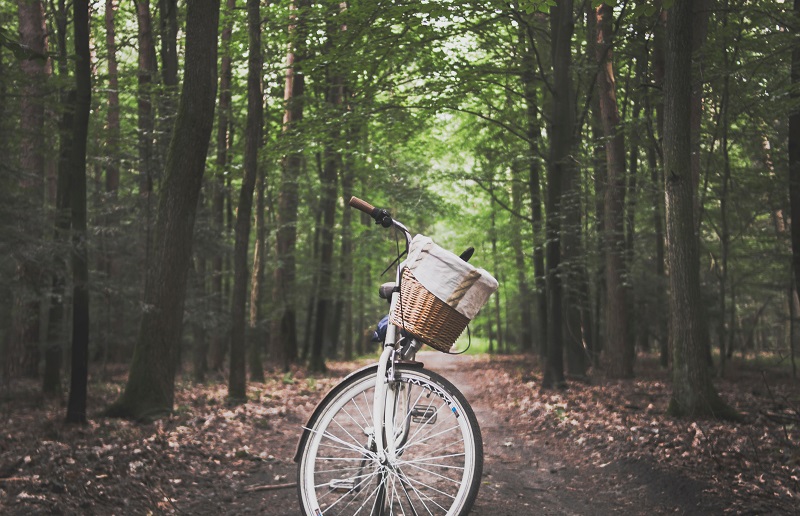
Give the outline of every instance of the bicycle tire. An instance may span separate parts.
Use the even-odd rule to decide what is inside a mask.
[[[392,463],[380,464],[370,435],[373,397],[377,369],[371,368],[356,373],[337,386],[314,414],[306,429],[308,435],[301,443],[298,463],[298,495],[303,513],[311,516],[367,514],[377,515],[414,514],[462,516],[470,511],[479,490],[483,464],[483,443],[477,420],[465,397],[446,378],[425,369],[398,365],[395,369],[396,382],[392,384],[405,409],[398,412],[389,435],[394,434],[399,439],[398,456]]]

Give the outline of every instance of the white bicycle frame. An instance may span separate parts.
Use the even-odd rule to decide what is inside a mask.
[[[397,443],[402,441],[404,436],[386,436],[388,442],[384,443],[384,429],[393,428],[397,405],[396,401],[399,393],[396,384],[390,385],[394,378],[394,364],[397,351],[397,339],[398,327],[390,323],[387,328],[383,351],[379,359],[374,393],[373,408],[373,421],[377,427],[373,429],[379,463],[384,464],[388,461],[394,461],[397,456]],[[402,231],[406,238],[406,249],[408,250],[411,239],[408,229],[401,223],[393,221],[394,226]],[[390,312],[394,310],[400,302],[399,288],[392,292]],[[395,285],[400,286],[401,273],[406,263],[405,259],[397,266]],[[403,413],[408,408],[403,406]],[[413,359],[413,354],[409,358]]]

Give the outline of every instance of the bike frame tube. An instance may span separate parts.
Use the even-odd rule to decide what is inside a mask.
[[[387,459],[387,450],[389,460],[394,460],[396,456],[396,443],[394,435],[386,436],[389,443],[385,443],[383,428],[391,428],[394,418],[394,400],[389,400],[388,397],[397,395],[394,390],[389,389],[387,374],[391,362],[394,358],[398,327],[393,324],[389,324],[384,344],[384,349],[379,359],[373,405],[373,421],[375,425],[374,434],[379,461],[384,464]],[[394,220],[392,224],[404,234],[406,241],[406,253],[408,252],[411,240],[410,232],[403,224]],[[400,286],[401,272],[406,264],[405,260],[397,266],[395,285]],[[390,313],[396,306],[400,301],[400,295],[397,291],[392,294]],[[388,444],[388,450],[383,449]]]

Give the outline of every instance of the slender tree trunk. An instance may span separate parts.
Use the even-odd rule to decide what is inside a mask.
[[[533,348],[533,321],[530,303],[531,294],[527,279],[527,266],[523,249],[521,220],[517,215],[512,215],[511,220],[512,233],[516,236],[511,240],[514,254],[516,278],[519,290],[518,294],[520,338],[520,349],[529,353]],[[520,173],[519,166],[512,166],[512,184],[511,188],[512,208],[515,214],[522,214],[523,204],[524,183]]]
[[[703,206],[700,200],[699,188],[701,171],[701,156],[703,105],[703,76],[693,77],[692,87],[690,129],[691,133],[691,166],[694,202],[695,234],[699,240]],[[712,0],[693,0],[692,25],[692,52],[694,61],[703,66],[705,58],[702,48],[707,36],[709,18]]]
[[[657,339],[659,340],[659,351],[660,365],[665,368],[669,367],[670,356],[668,318],[666,314],[668,302],[665,294],[668,282],[665,266],[664,205],[663,185],[664,181],[662,170],[658,165],[658,156],[663,157],[663,96],[658,96],[654,107],[655,113],[655,130],[650,132],[653,136],[653,144],[648,152],[648,159],[653,190],[653,218],[655,253],[655,271],[658,282],[658,291],[656,314]],[[652,58],[653,74],[653,80],[656,88],[663,89],[664,77],[665,55],[664,42],[665,36],[666,10],[659,13],[654,32],[654,41]],[[648,116],[653,112],[648,108]]]
[[[105,192],[108,203],[117,203],[120,180],[120,145],[121,139],[120,108],[116,32],[116,19],[118,4],[116,0],[106,0],[105,12],[106,41],[108,76],[106,142]],[[114,240],[105,235],[101,246],[102,250],[100,271],[105,274],[105,280],[112,285],[104,294],[106,307],[110,315],[107,321],[106,335],[118,334],[124,331],[124,302],[120,293],[120,261],[112,248]],[[116,228],[120,222],[115,210],[104,217],[104,223],[107,228]],[[114,351],[114,358],[119,357],[120,345],[118,344]]]
[[[590,109],[590,124],[592,145],[592,183],[594,192],[593,207],[587,199],[587,218],[590,209],[593,209],[592,234],[596,236],[592,242],[592,252],[599,258],[593,262],[590,293],[591,325],[587,329],[587,335],[591,335],[589,353],[592,365],[597,368],[600,364],[600,355],[604,345],[602,330],[604,317],[605,281],[604,263],[601,259],[604,255],[602,234],[603,214],[603,202],[605,191],[606,163],[604,137],[602,125],[599,96],[595,88],[589,93],[593,96],[589,99]],[[586,4],[586,25],[588,58],[592,61],[596,61],[598,43],[597,34],[597,18],[595,9]],[[589,281],[587,272],[587,286]]]
[[[231,45],[233,12],[235,8],[235,0],[226,0],[225,9],[227,14],[226,21],[221,34],[221,58],[219,82],[219,104],[216,140],[216,172],[217,178],[215,182],[217,189],[213,203],[220,232],[222,232],[225,197],[231,195],[230,188],[223,187],[229,162],[228,152],[231,147],[233,138],[230,120],[231,116],[231,99],[232,66]],[[211,344],[212,357],[210,366],[213,371],[223,371],[225,359],[228,352],[230,334],[225,332],[217,332]],[[229,297],[226,293],[224,285],[224,270],[230,271],[229,255],[228,251],[223,251],[223,256],[215,264],[218,268],[218,284],[219,291],[218,305],[222,313],[227,313],[231,306]],[[227,218],[229,228],[232,218],[230,213]],[[228,263],[227,267],[222,263]]]
[[[73,111],[76,105],[75,88],[64,88],[59,92],[63,103],[67,106],[62,115],[59,124],[59,156],[57,177],[54,237],[56,252],[48,316],[47,339],[45,350],[45,362],[43,378],[43,393],[55,394],[61,391],[61,369],[66,338],[62,335],[64,316],[64,296],[66,288],[66,261],[59,249],[66,249],[71,225],[70,196],[70,175],[72,139],[74,122]],[[56,30],[59,78],[66,82],[69,73],[68,52],[66,46],[66,35],[68,20],[66,1],[60,0],[56,17]]]
[[[789,350],[792,369],[792,377],[797,379],[796,351],[795,343],[796,339],[796,323],[798,312],[797,308],[800,303],[798,299],[798,294],[793,285],[790,285],[788,290],[789,318]]]
[[[788,138],[789,156],[789,181],[791,224],[791,236],[795,290],[800,293],[800,108],[791,113],[789,119],[789,134]],[[800,46],[795,46],[792,52],[791,75],[791,81],[793,86],[791,96],[795,100],[800,99]],[[797,18],[800,19],[800,0],[794,0],[794,12]]]
[[[628,320],[628,334],[630,351],[635,358],[637,341],[643,351],[649,351],[649,339],[646,314],[648,302],[639,293],[639,276],[634,274],[636,257],[636,215],[639,193],[640,150],[642,141],[641,135],[646,121],[640,120],[644,101],[641,89],[646,80],[648,58],[646,45],[642,42],[637,44],[634,85],[630,94],[633,103],[632,118],[634,125],[629,137],[630,146],[626,193],[625,194],[625,256],[624,265],[629,280],[625,282]],[[637,39],[642,39],[645,29],[637,21],[636,28]]]
[[[178,88],[178,57],[177,50],[178,22],[177,17],[178,11],[177,0],[158,0],[160,44],[161,78],[163,90],[159,98],[159,136],[158,140],[159,156],[162,163],[169,144],[176,111]]]
[[[267,247],[267,229],[264,214],[266,207],[265,199],[266,179],[263,167],[258,167],[255,189],[256,193],[256,202],[255,225],[256,236],[251,281],[249,328],[248,342],[250,379],[255,382],[263,382],[265,378],[262,357],[263,344],[266,336],[262,322],[262,300],[264,288],[264,275]],[[260,25],[259,28],[259,43],[260,41]]]
[[[281,260],[275,270],[274,277],[274,298],[278,303],[279,331],[275,336],[281,348],[284,369],[297,359],[296,304],[295,294],[297,214],[299,199],[298,188],[304,164],[304,157],[301,151],[294,150],[284,156],[283,163],[278,206],[277,252]],[[290,28],[291,40],[287,61],[284,99],[286,104],[283,123],[283,138],[297,138],[301,136],[297,128],[303,117],[304,95],[304,75],[302,69],[304,57],[304,23],[305,11],[308,6],[307,0],[299,0],[294,20],[296,25]]]
[[[137,0],[136,5],[138,28],[138,81],[137,102],[138,124],[138,149],[140,184],[140,193],[144,207],[145,216],[144,221],[144,234],[145,271],[149,268],[152,251],[152,196],[154,191],[155,173],[155,150],[153,142],[155,125],[155,116],[152,99],[153,91],[153,85],[157,72],[156,56],[153,35],[149,0]]]
[[[707,362],[707,334],[700,289],[698,243],[694,231],[694,202],[691,160],[691,83],[692,4],[691,0],[675,0],[670,10],[667,25],[664,124],[665,197],[667,226],[667,257],[670,274],[670,344],[673,354],[673,389],[669,412],[676,415],[726,417],[734,417],[733,411],[722,402],[712,384]]]
[[[496,215],[495,203],[492,201],[490,209],[490,236],[492,251],[493,268],[495,273],[499,276],[500,272],[498,261],[497,240]],[[496,336],[497,338],[497,351],[503,354],[505,340],[507,335],[503,335],[501,317],[500,294],[499,292],[492,297],[494,297],[495,309],[494,313],[496,322],[497,330]],[[493,189],[493,179],[490,185],[491,198],[494,199],[495,195]]]
[[[107,410],[110,415],[138,418],[148,418],[171,411],[174,403],[174,382],[180,347],[187,275],[190,264],[194,221],[213,122],[217,74],[217,35],[219,15],[219,0],[194,0],[188,4],[186,28],[186,51],[184,80],[175,127],[169,150],[155,230],[153,267],[148,271],[144,301],[147,308],[143,313],[126,389],[119,400]]]
[[[624,257],[625,246],[624,223],[625,199],[625,176],[624,135],[621,129],[616,96],[616,88],[613,70],[613,48],[611,28],[612,10],[609,5],[603,4],[597,8],[597,52],[598,72],[597,81],[601,115],[606,143],[606,182],[605,186],[603,236],[605,245],[606,313],[606,329],[605,364],[609,377],[625,378],[633,376],[633,354],[628,333]]]
[[[311,354],[309,367],[311,371],[321,372],[326,370],[322,348],[326,337],[326,331],[330,317],[329,311],[333,303],[332,283],[333,273],[334,230],[338,180],[338,173],[341,166],[341,154],[338,150],[341,142],[340,133],[337,124],[329,124],[329,129],[324,147],[324,161],[320,178],[321,191],[320,200],[320,209],[323,219],[320,229],[320,262],[316,325],[311,350]],[[334,116],[341,112],[342,98],[342,78],[332,66],[327,72],[327,90],[326,102],[329,112]],[[328,26],[329,37],[335,36],[336,26]]]
[[[193,362],[193,378],[196,383],[200,384],[205,382],[208,371],[207,359],[209,342],[208,335],[207,324],[205,320],[200,320],[194,326],[194,344],[192,360]],[[207,260],[199,253],[195,253],[194,262],[194,278],[190,278],[194,284],[194,294],[196,298],[200,300],[200,309],[204,314],[209,310],[208,301],[206,280],[207,274]]]
[[[345,207],[342,213],[342,229],[340,259],[340,287],[339,291],[341,302],[343,306],[344,338],[343,347],[345,360],[351,360],[354,352],[353,305],[354,296],[353,275],[354,266],[353,261],[352,210],[348,208],[348,203],[354,192],[355,166],[355,158],[352,150],[359,138],[360,133],[358,125],[351,125],[348,129],[348,144],[341,172],[342,194],[342,200]]]
[[[728,217],[729,190],[731,179],[731,167],[729,151],[729,101],[730,97],[729,90],[729,76],[725,75],[723,79],[723,87],[721,103],[722,115],[721,126],[721,141],[723,160],[723,175],[719,201],[720,217],[719,231],[720,245],[720,254],[717,271],[719,286],[719,306],[720,314],[717,331],[720,359],[719,376],[724,376],[727,355],[725,350],[727,333],[725,321],[726,309],[726,296],[728,288],[728,263],[730,251],[730,233]],[[727,47],[723,45],[722,51],[723,55],[723,69],[727,70],[729,63]],[[727,10],[723,15],[723,27],[727,27]]]
[[[523,333],[523,351],[534,351],[534,338],[541,355],[544,356],[547,339],[547,303],[546,299],[544,258],[542,197],[540,183],[540,168],[538,154],[540,131],[537,112],[537,93],[535,83],[536,62],[534,33],[530,17],[524,17],[520,22],[518,38],[522,62],[522,80],[526,111],[525,132],[527,143],[528,186],[531,198],[531,206],[532,226],[534,287],[533,292],[528,294],[528,299],[533,301],[536,326],[534,330],[530,305],[522,311],[531,321],[524,327],[528,333],[527,341]]]
[[[72,334],[71,381],[66,420],[72,423],[86,423],[89,339],[89,305],[87,235],[86,176],[86,156],[91,100],[91,60],[89,44],[90,31],[89,8],[88,0],[73,0],[74,39],[76,62],[75,72],[76,82],[76,91],[69,179],[72,237],[73,301]]]
[[[525,156],[526,167],[528,171],[528,188],[531,198],[534,291],[531,292],[527,279],[525,259],[520,239],[513,239],[518,245],[513,249],[517,266],[517,280],[520,286],[520,314],[522,334],[522,351],[533,352],[535,342],[541,347],[547,340],[547,304],[544,300],[544,253],[540,244],[542,233],[542,204],[541,199],[539,162],[537,154],[538,138],[540,132],[537,117],[537,100],[535,80],[536,76],[536,57],[533,52],[535,43],[532,22],[529,16],[522,15],[522,19],[518,20],[517,38],[522,64],[522,84],[525,101],[525,135],[527,142],[527,152]],[[512,188],[515,213],[522,213],[522,178],[518,177],[514,181]],[[537,329],[541,330],[534,336]],[[518,235],[521,228],[516,231]],[[544,309],[544,314],[539,309]]]
[[[542,384],[543,388],[559,388],[565,386],[563,363],[562,285],[560,274],[561,252],[561,239],[560,230],[562,191],[562,180],[565,175],[569,175],[565,168],[575,166],[572,160],[573,140],[575,117],[571,79],[571,42],[574,28],[573,15],[573,0],[565,0],[550,9],[551,21],[553,78],[553,87],[551,139],[546,208],[547,213],[546,222],[547,244],[546,243],[548,318],[547,360]]]
[[[263,111],[261,77],[261,60],[260,17],[259,0],[248,0],[247,5],[249,44],[247,88],[248,108],[245,139],[244,174],[240,195],[236,221],[234,260],[234,283],[232,295],[229,394],[229,398],[246,400],[246,345],[245,341],[247,288],[249,276],[247,263],[250,234],[250,224],[252,213],[252,202],[258,167],[258,150],[261,144]]]

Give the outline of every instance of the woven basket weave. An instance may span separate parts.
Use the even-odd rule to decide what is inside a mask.
[[[443,352],[449,352],[451,347],[467,326],[469,319],[439,299],[427,290],[417,281],[409,270],[405,269],[402,275],[400,295],[400,300],[390,314],[390,322],[402,328],[433,348]]]

